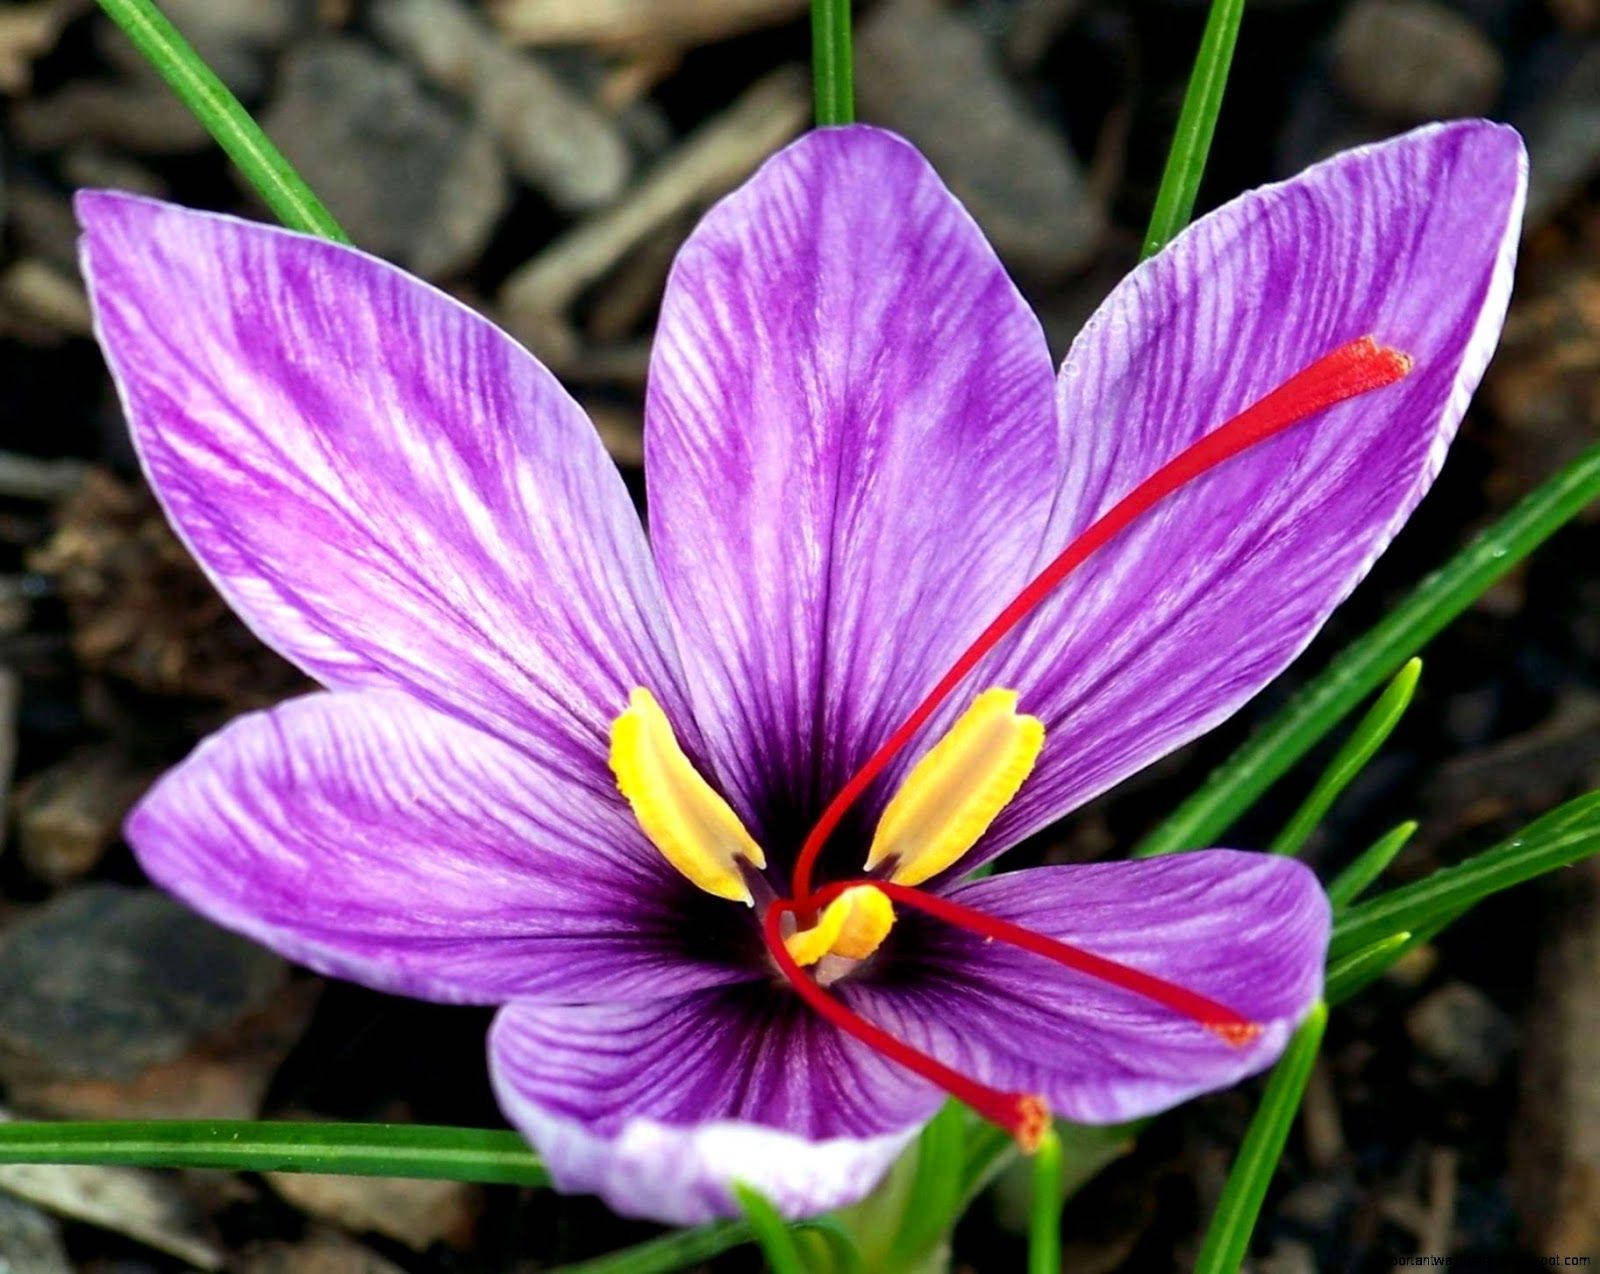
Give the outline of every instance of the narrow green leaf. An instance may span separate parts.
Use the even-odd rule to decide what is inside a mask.
[[[233,95],[151,0],[98,0],[103,10],[113,19],[223,149],[286,227],[342,242],[350,241],[335,219]]]
[[[1345,788],[1374,757],[1405,713],[1413,697],[1422,666],[1420,658],[1413,657],[1405,663],[1338,751],[1305,800],[1270,846],[1272,853],[1293,854],[1298,852]]]
[[[1191,217],[1206,165],[1244,11],[1244,0],[1213,0],[1193,68],[1143,246],[1143,257],[1154,255],[1182,230]]]
[[[756,1241],[763,1251],[773,1274],[807,1274],[807,1268],[789,1226],[766,1198],[757,1191],[741,1183],[735,1183],[733,1189]]]
[[[1352,902],[1381,876],[1418,828],[1416,821],[1406,821],[1388,832],[1351,862],[1327,887],[1327,896],[1335,911],[1341,910]]]
[[[814,99],[816,124],[820,126],[847,124],[854,120],[852,34],[850,0],[811,0]]]
[[[1325,976],[1324,998],[1330,1005],[1339,1003],[1380,975],[1401,955],[1413,936],[1409,931],[1401,931],[1329,964]]]
[[[967,1130],[972,1117],[958,1102],[947,1102],[919,1137],[916,1163],[897,1232],[889,1251],[888,1268],[911,1269],[950,1231],[965,1205],[962,1188],[967,1146]]]
[[[1327,1005],[1319,1003],[1299,1028],[1268,1080],[1260,1105],[1248,1129],[1209,1225],[1194,1274],[1237,1274],[1244,1257],[1267,1190],[1279,1162],[1318,1053],[1327,1018]]]
[[[1234,820],[1357,705],[1491,585],[1600,494],[1600,445],[1596,445],[1539,487],[1414,590],[1378,624],[1351,644],[1203,783],[1201,787],[1146,838],[1134,852],[1141,857],[1199,847],[1213,842]]]
[[[308,1172],[439,1179],[532,1186],[548,1185],[546,1169],[517,1134],[507,1131],[406,1124],[230,1121],[127,1121],[0,1123],[0,1163],[114,1164],[161,1168],[196,1168],[267,1172]]]
[[[973,1123],[969,1131],[961,1191],[963,1209],[988,1187],[1018,1153],[1016,1142],[1008,1132],[994,1124],[979,1120]]]
[[[1053,1128],[1046,1132],[1034,1156],[1032,1197],[1030,1212],[1028,1274],[1061,1274],[1060,1223],[1065,1200],[1063,1186],[1061,1141]]]
[[[1405,930],[1417,935],[1450,921],[1490,895],[1600,851],[1600,792],[1593,792],[1569,802],[1529,825],[1513,838],[1458,865],[1436,871],[1426,879],[1393,890],[1350,908],[1336,920],[1330,946],[1330,959],[1339,959]]]
[[[752,1241],[754,1236],[746,1221],[731,1221],[667,1233],[655,1239],[587,1261],[559,1267],[549,1274],[668,1274],[708,1260]]]

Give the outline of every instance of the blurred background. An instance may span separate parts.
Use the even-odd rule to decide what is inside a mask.
[[[483,1075],[483,1012],[422,1006],[319,980],[201,922],[147,887],[118,833],[121,815],[156,774],[228,717],[306,688],[232,619],[168,532],[137,476],[76,273],[71,190],[104,185],[264,217],[204,133],[89,0],[30,0],[0,6],[3,173],[0,278],[0,1082],[5,1111],[25,1116],[318,1116],[499,1124]],[[700,211],[809,122],[808,26],[802,0],[163,0],[163,8],[251,108],[359,244],[434,280],[497,318],[573,387],[638,491],[640,400],[655,309],[672,254]],[[1600,0],[1251,0],[1201,202],[1204,208],[1336,150],[1437,118],[1488,113],[1523,129],[1534,166],[1523,259],[1503,345],[1440,482],[1393,550],[1302,662],[1235,722],[1026,847],[1022,857],[1063,862],[1120,853],[1328,657],[1483,524],[1596,438],[1600,403]],[[1414,1255],[1453,1256],[1452,1269],[1534,1270],[1600,1253],[1600,871],[1592,863],[1492,901],[1338,1014],[1258,1235],[1253,1268],[1263,1274],[1390,1270]],[[915,140],[973,212],[1042,314],[1058,355],[1110,286],[1134,263],[1205,12],[1198,0],[880,0],[858,6],[859,112]],[[0,1167],[0,1270],[356,1274],[539,1270],[650,1235],[584,1199],[437,1183]],[[1340,802],[1309,854],[1336,867],[1402,818],[1422,823],[1393,876],[1407,880],[1487,844],[1563,798],[1600,784],[1600,530],[1581,518],[1496,588],[1426,652],[1420,697],[1388,748]],[[1218,1095],[1159,1122],[1136,1146],[1105,1145],[1110,1166],[1068,1205],[1066,1267],[1078,1274],[1187,1268],[1253,1103],[1250,1091]],[[1018,1182],[1002,1181],[956,1233],[954,1268],[1003,1272],[1023,1266]],[[1233,844],[1263,845],[1307,789],[1315,757],[1235,829]],[[747,1252],[713,1268],[756,1269]]]

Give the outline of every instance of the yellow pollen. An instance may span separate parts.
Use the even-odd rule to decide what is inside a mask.
[[[1045,730],[1039,718],[1017,712],[1018,692],[999,688],[985,690],[909,773],[881,816],[866,862],[868,871],[892,861],[891,880],[906,885],[917,885],[940,873],[967,853],[1016,794],[1031,771],[1043,745]]]
[[[619,787],[646,835],[669,862],[697,887],[718,897],[753,905],[753,898],[738,865],[740,859],[759,869],[765,868],[765,856],[728,804],[695,769],[683,751],[662,708],[648,689],[634,688],[628,709],[612,723],[610,763]]]
[[[814,926],[790,935],[785,940],[785,945],[794,961],[803,967],[812,965],[827,955],[841,956],[860,961],[874,953],[890,932],[895,920],[892,904],[887,896],[869,884],[847,889],[825,907]]]

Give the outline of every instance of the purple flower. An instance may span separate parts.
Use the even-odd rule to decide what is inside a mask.
[[[1208,215],[1110,295],[1054,376],[1040,328],[972,222],[911,146],[867,127],[814,131],[709,213],[681,252],[668,285],[651,372],[645,425],[651,541],[584,414],[539,363],[478,315],[391,266],[343,246],[129,196],[86,192],[78,201],[97,323],[149,479],[197,560],[259,636],[329,688],[230,724],[160,783],[132,815],[128,833],[149,875],[204,913],[323,972],[425,999],[503,1005],[488,1044],[503,1110],[538,1146],[561,1188],[600,1193],[617,1211],[688,1224],[731,1211],[730,1181],[746,1180],[795,1216],[859,1198],[944,1098],[898,1055],[910,1049],[996,1099],[1040,1098],[1074,1120],[1119,1121],[1163,1108],[1266,1067],[1319,993],[1329,910],[1310,873],[1293,861],[1218,849],[1145,862],[1049,867],[965,882],[973,869],[1230,714],[1290,662],[1368,569],[1429,486],[1493,347],[1506,306],[1524,186],[1524,151],[1510,129],[1463,121],[1343,155]],[[789,887],[801,843],[835,797],[1038,570],[1145,479],[1264,398],[1304,418],[1224,463],[1196,463],[1012,629],[847,806],[814,867],[818,893]],[[925,910],[956,904],[1013,929],[1002,943]],[[1076,968],[1010,944],[1018,932],[1090,953]],[[1390,369],[1369,383],[1350,381],[1349,359]]]

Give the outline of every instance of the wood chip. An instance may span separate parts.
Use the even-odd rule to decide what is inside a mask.
[[[583,343],[572,322],[570,309],[578,297],[612,271],[635,248],[685,213],[704,206],[744,179],[766,156],[800,132],[809,117],[810,102],[804,75],[788,66],[761,80],[720,115],[690,136],[613,208],[577,226],[511,275],[498,296],[507,326],[557,373],[571,372],[580,361]]]
[[[796,18],[807,10],[806,0],[495,0],[490,14],[509,39],[522,44],[570,44],[688,46],[706,43]]]

